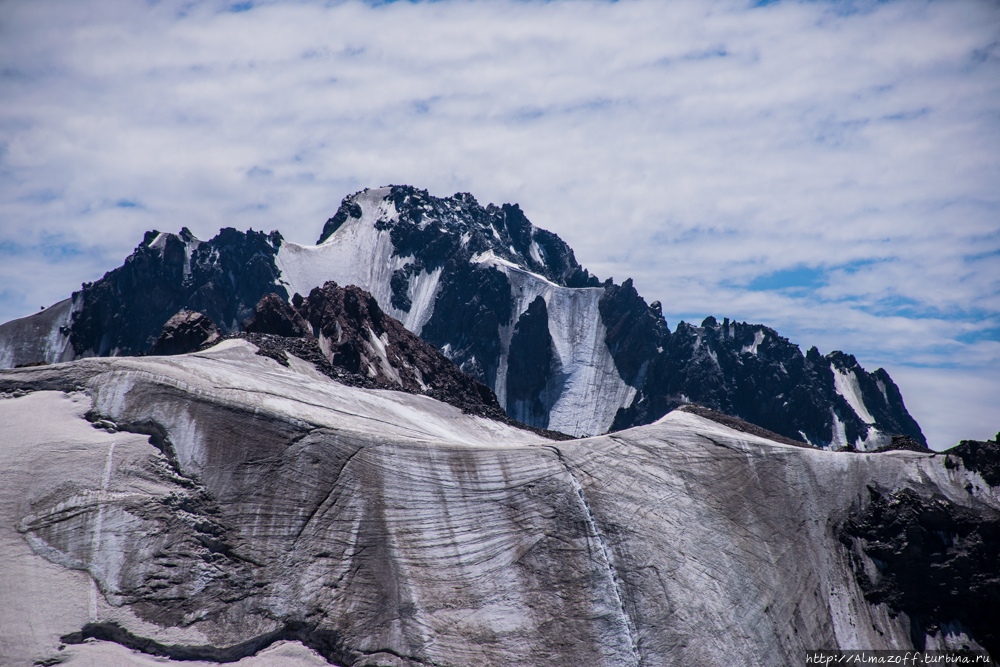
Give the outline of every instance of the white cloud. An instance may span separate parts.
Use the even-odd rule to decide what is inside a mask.
[[[996,341],[1000,304],[1000,9],[988,1],[858,3],[785,1],[754,9],[749,2],[655,1],[362,3],[268,2],[234,14],[224,2],[34,1],[0,6],[0,321],[30,313],[117,265],[150,228],[175,231],[184,225],[206,239],[223,226],[279,230],[292,241],[313,242],[343,196],[366,186],[409,182],[441,196],[468,190],[483,202],[519,202],[533,223],[557,232],[574,247],[581,262],[602,277],[635,277],[640,294],[663,301],[670,319],[711,314],[767,323],[797,343],[853,352],[867,364],[908,370],[899,384],[920,423],[947,423],[957,441],[968,418],[930,412],[931,365],[970,379],[967,404],[986,415],[1000,407],[996,384],[975,384],[1000,370]],[[752,291],[755,279],[800,267],[813,271],[818,280],[799,289]]]
[[[911,414],[922,416],[921,427],[932,449],[941,450],[954,446],[962,439],[988,440],[994,438],[1000,429],[997,422],[995,410],[989,411],[984,410],[984,398],[1000,396],[1000,382],[997,375],[975,376],[962,369],[936,368],[917,368],[906,366],[888,366],[887,370],[897,383],[910,391],[904,394],[904,401]]]

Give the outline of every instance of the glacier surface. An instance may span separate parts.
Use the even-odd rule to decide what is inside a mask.
[[[845,548],[839,527],[867,504],[872,489],[909,492],[971,512],[1000,512],[1000,490],[943,455],[896,452],[878,454],[835,452],[783,445],[682,411],[620,433],[562,442],[468,414],[424,396],[341,386],[294,357],[285,369],[244,341],[227,341],[205,352],[174,357],[102,358],[0,372],[0,462],[6,474],[0,495],[0,577],[6,603],[0,611],[0,642],[6,664],[27,665],[60,657],[70,665],[121,654],[105,641],[74,643],[59,651],[61,638],[114,627],[125,645],[171,647],[174,656],[261,660],[280,651],[343,665],[547,665],[798,664],[807,649],[826,648],[913,648],[913,625],[907,615],[867,600],[856,575],[858,566],[877,573],[874,562]],[[937,646],[970,639],[967,629],[944,618],[926,640]]]

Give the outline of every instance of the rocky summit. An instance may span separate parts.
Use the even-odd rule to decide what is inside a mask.
[[[363,386],[393,389],[428,395],[461,408],[467,412],[523,427],[503,413],[492,390],[465,374],[435,348],[404,328],[399,321],[385,314],[369,293],[355,286],[339,287],[334,281],[329,281],[320,288],[314,288],[306,298],[297,294],[290,304],[275,294],[265,295],[255,308],[253,317],[244,323],[246,332],[289,338],[305,338],[321,356],[321,361],[364,381]],[[258,341],[264,354],[274,347],[274,341]],[[286,354],[273,357],[287,366]],[[341,373],[335,376],[340,381],[350,380]],[[299,349],[292,348],[291,353],[303,356]]]
[[[517,205],[481,205],[467,192],[441,199],[408,185],[365,190],[347,197],[325,225],[315,247],[285,241],[280,234],[226,229],[209,241],[199,241],[185,229],[178,234],[150,232],[123,266],[41,313],[0,326],[0,367],[150,351],[166,322],[182,309],[205,314],[226,334],[237,332],[262,297],[272,292],[287,302],[294,294],[307,295],[330,280],[370,292],[382,311],[435,347],[465,373],[492,390],[509,417],[536,426],[584,437],[651,423],[679,406],[693,402],[747,421],[784,436],[822,447],[874,450],[890,444],[894,435],[904,435],[925,446],[924,434],[907,411],[898,388],[883,369],[867,372],[847,353],[803,352],[768,326],[708,318],[698,326],[681,322],[671,331],[662,314],[670,300],[647,303],[628,281],[601,281],[579,265],[572,250],[558,236],[533,226]]]

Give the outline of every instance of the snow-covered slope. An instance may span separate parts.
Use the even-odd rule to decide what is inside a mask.
[[[280,651],[344,666],[590,665],[799,664],[806,650],[824,648],[1000,647],[990,593],[999,582],[1000,491],[956,457],[908,452],[841,453],[784,445],[682,411],[612,435],[562,442],[472,416],[427,397],[347,387],[331,381],[301,359],[283,367],[244,341],[227,341],[205,352],[181,356],[89,359],[51,366],[0,371],[0,591],[0,647],[3,664],[102,664],[124,655],[124,664],[150,664],[107,641],[177,659],[265,664]],[[956,599],[947,594],[958,579],[969,584]]]
[[[376,222],[398,218],[393,202],[387,198],[391,188],[378,188],[364,191],[353,196],[352,202],[360,208],[361,217],[351,218],[339,228],[336,236],[317,246],[306,246],[284,241],[278,251],[275,262],[280,272],[280,281],[291,295],[295,293],[305,295],[331,279],[341,285],[356,285],[372,294],[386,313],[403,323],[406,328],[418,334],[431,315],[435,294],[442,267],[431,270],[422,269],[411,278],[407,293],[412,305],[408,311],[393,306],[391,281],[394,273],[413,261],[413,256],[399,256],[395,251],[389,230],[376,228]]]

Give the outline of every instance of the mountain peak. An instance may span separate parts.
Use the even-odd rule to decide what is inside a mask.
[[[559,285],[571,287],[597,287],[601,282],[578,264],[571,248],[556,235],[533,226],[517,204],[489,205],[483,207],[470,193],[457,193],[451,197],[439,198],[415,187],[395,185],[375,190],[364,190],[345,198],[335,215],[327,221],[317,243],[329,243],[336,234],[354,225],[371,226],[380,231],[389,231],[396,257],[414,257],[411,266],[433,271],[450,260],[467,261],[490,252],[498,259],[509,262],[524,270],[538,274]]]

